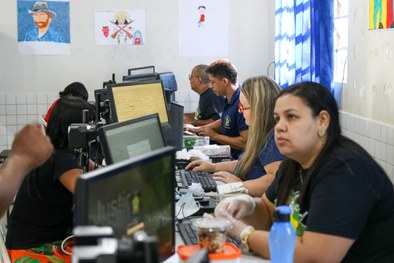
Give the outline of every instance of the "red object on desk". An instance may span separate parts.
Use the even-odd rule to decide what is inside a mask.
[[[220,253],[210,253],[208,256],[210,261],[221,260],[228,260],[239,259],[241,256],[241,252],[239,248],[232,243],[230,242],[225,242],[224,252]],[[181,260],[186,261],[192,254],[196,252],[200,249],[200,245],[189,245],[187,246],[183,245],[179,245],[181,246],[178,246],[177,252]]]

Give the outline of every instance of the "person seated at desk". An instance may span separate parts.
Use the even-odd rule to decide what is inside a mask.
[[[74,96],[79,97],[86,101],[88,100],[88,92],[86,88],[82,83],[78,82],[74,82],[70,84],[63,90],[64,91],[59,92],[59,97],[61,98],[65,96]],[[56,103],[59,99],[55,100],[57,101],[54,101],[48,110],[44,118],[46,124],[49,120],[52,111]]]
[[[292,211],[291,220],[296,230],[297,238],[293,262],[394,262],[394,193],[393,184],[378,163],[359,145],[341,134],[338,109],[334,98],[330,92],[320,84],[308,82],[291,85],[282,91],[276,101],[274,115],[276,121],[275,132],[275,140],[279,149],[286,157],[280,166],[274,181],[258,202],[246,194],[224,199],[215,209],[215,215],[229,219],[233,223],[233,227],[227,234],[242,241],[243,246],[266,258],[270,257],[268,241],[269,231],[272,224],[273,212],[276,205],[290,205]]]
[[[197,171],[214,172],[215,179],[227,183],[243,181],[243,185],[251,196],[261,196],[272,182],[283,157],[279,151],[275,143],[273,133],[274,124],[273,114],[274,102],[281,89],[272,79],[266,76],[260,76],[247,79],[243,82],[240,96],[239,111],[243,114],[246,123],[249,127],[249,134],[245,152],[241,154],[238,160],[218,163],[212,163],[205,161],[199,160],[191,162],[186,168]]]
[[[212,123],[198,127],[187,127],[187,129],[201,136],[209,136],[211,141],[226,145],[230,145],[232,158],[237,159],[239,155],[245,148],[248,136],[248,127],[242,114],[238,111],[239,97],[241,88],[237,83],[237,71],[233,64],[228,59],[219,59],[210,64],[206,71],[209,77],[212,88],[217,96],[225,96],[227,102],[222,113],[221,118]]]
[[[26,176],[17,194],[10,217],[6,239],[6,245],[12,262],[18,261],[22,262],[27,258],[41,262],[71,262],[70,256],[63,253],[60,248],[62,241],[71,234],[73,223],[72,209],[73,203],[73,194],[77,179],[84,171],[76,160],[73,150],[68,149],[69,144],[68,137],[68,126],[73,123],[82,123],[82,110],[89,109],[89,119],[94,120],[94,110],[89,103],[80,98],[72,96],[67,96],[59,99],[54,108],[50,117],[46,131],[55,149],[49,160]]]
[[[224,105],[223,103],[223,107],[219,108],[215,105],[215,97],[217,97],[209,86],[210,82],[209,78],[206,72],[208,65],[199,64],[195,66],[189,76],[189,80],[192,90],[200,95],[198,106],[195,112],[191,113],[184,113],[184,124],[191,124],[194,126],[200,126],[208,124],[220,119],[220,114],[223,109]]]

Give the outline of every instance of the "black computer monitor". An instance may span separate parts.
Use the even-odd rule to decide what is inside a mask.
[[[172,147],[165,147],[137,158],[131,159],[84,174],[78,178],[74,197],[75,205],[74,217],[75,226],[88,225],[108,226],[112,227],[117,238],[132,234],[137,230],[143,230],[149,235],[159,237],[159,254],[161,261],[167,258],[175,252],[175,202],[174,198],[175,182],[175,169],[174,162],[176,150]]]
[[[142,154],[148,153],[154,150],[162,148],[166,146],[164,139],[158,114],[156,113],[149,115],[134,119],[107,125],[98,128],[99,139],[105,158],[106,164],[116,163],[131,158],[136,157]]]
[[[163,129],[164,136],[166,144],[169,145],[176,147],[177,150],[182,150],[183,146],[183,120],[184,108],[182,105],[172,102],[169,105],[170,120],[171,124],[170,126],[164,126]]]
[[[125,83],[108,85],[111,113],[112,120],[116,122],[132,119],[158,112],[162,126],[170,124],[169,119],[169,115],[164,90],[161,81],[150,81],[152,82],[138,83]]]
[[[155,66],[151,65],[153,66],[149,66],[133,68],[128,69],[128,75],[137,76],[148,75],[152,75],[156,73],[155,70]]]

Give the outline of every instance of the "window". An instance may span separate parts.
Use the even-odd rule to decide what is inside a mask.
[[[349,12],[348,6],[349,0],[334,0],[334,38],[333,36],[334,43],[334,83],[347,83],[347,68],[348,46],[348,16]]]

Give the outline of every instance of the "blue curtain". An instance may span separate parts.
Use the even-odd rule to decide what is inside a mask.
[[[303,81],[312,81],[320,83],[331,90],[334,70],[333,69],[333,41],[334,19],[333,6],[334,4],[332,0],[276,0],[275,19],[275,78],[281,87],[285,88],[291,84]]]

